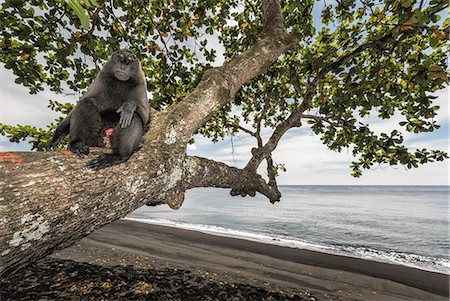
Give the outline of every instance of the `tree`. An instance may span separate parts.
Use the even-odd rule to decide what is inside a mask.
[[[363,120],[368,114],[387,119],[399,112],[404,117],[399,126],[410,133],[430,132],[439,127],[433,119],[437,110],[430,93],[443,88],[448,81],[446,62],[449,20],[440,21],[440,14],[447,6],[447,1],[431,0],[426,7],[423,1],[373,0],[340,0],[323,6],[320,21],[313,21],[312,11],[316,4],[311,0],[278,0],[214,1],[87,1],[84,8],[90,17],[90,29],[81,29],[80,12],[61,1],[6,0],[1,9],[0,60],[16,75],[16,83],[28,87],[31,93],[37,93],[47,87],[55,92],[83,91],[91,82],[101,65],[113,51],[126,45],[138,54],[146,74],[153,108],[151,123],[141,150],[126,163],[96,172],[85,168],[86,161],[73,157],[70,152],[34,152],[1,154],[0,187],[0,275],[13,272],[53,251],[70,245],[96,229],[121,217],[143,205],[167,204],[174,209],[182,205],[185,190],[195,187],[229,187],[232,195],[253,196],[259,192],[275,203],[281,196],[276,181],[278,169],[271,155],[283,135],[289,130],[306,122],[331,150],[350,148],[355,158],[352,167],[354,176],[361,176],[361,168],[370,168],[373,164],[404,165],[410,168],[426,163],[447,158],[447,154],[438,150],[410,150],[404,145],[401,130],[376,135]],[[209,137],[214,141],[241,131],[256,138],[256,147],[251,150],[252,156],[244,168],[236,168],[204,158],[187,156],[186,148],[196,133]],[[53,123],[47,130],[24,126],[0,125],[0,132],[12,141],[28,139],[35,150],[42,150],[53,128]],[[219,67],[212,67],[217,52],[209,46],[208,37],[217,37],[225,48],[225,63]],[[50,101],[50,109],[67,113],[73,105]],[[267,166],[268,181],[256,172],[263,161]],[[273,128],[272,135],[265,142],[261,136],[262,128]]]

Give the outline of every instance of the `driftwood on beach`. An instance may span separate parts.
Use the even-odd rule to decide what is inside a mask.
[[[258,191],[274,202],[279,200],[280,194],[274,181],[266,182],[256,171],[259,165],[273,150],[284,132],[297,124],[294,119],[288,120],[265,146],[254,150],[253,156],[245,168],[239,169],[204,158],[187,156],[186,147],[193,134],[217,111],[232,98],[241,86],[253,78],[261,74],[284,52],[295,45],[295,39],[285,31],[279,0],[263,0],[264,27],[260,40],[240,55],[220,67],[208,70],[194,91],[183,100],[160,112],[152,112],[150,129],[145,136],[144,147],[125,164],[99,171],[93,171],[84,167],[87,161],[75,157],[69,152],[42,152],[0,153],[0,276],[6,276],[55,251],[71,245],[93,231],[125,215],[143,205],[167,204],[174,209],[182,205],[185,190],[195,187],[217,187],[230,188],[232,195],[254,195]]]

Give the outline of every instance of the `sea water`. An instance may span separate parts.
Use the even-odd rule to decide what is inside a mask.
[[[204,232],[216,235],[233,237],[290,247],[307,249],[415,267],[421,269],[450,274],[449,254],[450,250],[449,231],[449,186],[281,186],[282,197],[281,202],[272,205],[262,194],[255,197],[233,197],[229,195],[229,189],[194,189],[187,192],[185,202],[179,210],[175,211],[165,206],[143,207],[128,215],[128,219]]]

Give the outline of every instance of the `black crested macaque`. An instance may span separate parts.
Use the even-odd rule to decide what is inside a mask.
[[[145,78],[139,61],[130,50],[125,49],[114,52],[110,60],[105,64],[100,72],[88,89],[65,119],[59,124],[54,134],[52,141],[48,143],[48,148],[54,148],[68,133],[70,137],[68,149],[80,157],[89,154],[89,147],[102,147],[106,129],[113,128],[111,137],[112,154],[102,154],[97,158],[89,162],[87,166],[97,170],[127,161],[133,153],[139,148],[145,127],[149,119],[149,110]]]

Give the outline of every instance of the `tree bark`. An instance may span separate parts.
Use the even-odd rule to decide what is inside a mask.
[[[273,201],[280,197],[259,175],[204,158],[186,156],[186,147],[193,134],[218,110],[232,98],[241,86],[251,79],[261,74],[286,50],[295,46],[295,41],[284,29],[279,1],[274,0],[263,1],[265,25],[262,38],[253,46],[236,58],[220,67],[208,70],[195,90],[183,100],[163,112],[153,113],[150,128],[144,138],[143,148],[132,156],[129,162],[98,171],[89,170],[85,165],[88,159],[79,159],[67,151],[51,152],[0,153],[0,277],[4,277],[53,252],[69,246],[100,227],[124,216],[145,204],[154,205],[165,203],[172,208],[181,207],[186,189],[194,187],[219,187],[232,188],[235,194],[253,195],[258,191]]]

